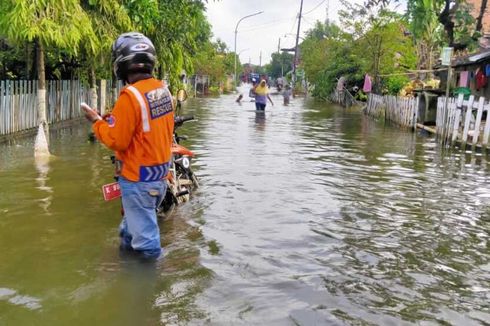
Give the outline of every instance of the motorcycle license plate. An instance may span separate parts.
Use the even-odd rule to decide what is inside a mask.
[[[119,186],[118,182],[114,182],[114,183],[107,184],[102,186],[102,189],[105,202],[106,201],[112,200],[120,197],[121,195],[120,184]]]

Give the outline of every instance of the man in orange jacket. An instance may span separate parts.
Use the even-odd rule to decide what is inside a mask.
[[[120,227],[121,249],[134,251],[144,258],[155,259],[161,255],[160,231],[157,222],[156,209],[164,198],[167,185],[165,180],[169,167],[174,124],[174,111],[172,97],[165,83],[152,77],[152,73],[156,60],[154,47],[151,41],[140,33],[126,33],[119,36],[113,45],[112,56],[114,71],[117,77],[125,82],[126,87],[122,89],[110,116],[102,119],[92,110],[85,110],[85,117],[93,123],[92,129],[99,140],[116,153],[116,159],[122,164],[118,181],[121,189],[124,214]]]

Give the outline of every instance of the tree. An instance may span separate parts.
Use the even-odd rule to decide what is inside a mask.
[[[476,22],[476,32],[480,33],[482,32],[483,24],[483,17],[485,13],[486,9],[487,11],[488,0],[482,0],[481,5],[479,9],[479,14],[477,15]]]
[[[96,38],[89,19],[77,0],[49,1],[15,0],[5,0],[0,2],[0,35],[4,35],[8,39],[19,44],[27,42],[34,42],[36,49],[38,80],[38,121],[47,126],[45,72],[44,61],[46,48],[61,48],[70,53],[76,54],[79,48],[80,43],[83,39],[87,44],[87,48],[94,50],[96,43]]]
[[[118,35],[132,29],[133,25],[125,9],[119,0],[82,0],[81,3],[83,9],[89,17],[96,37],[96,42],[95,47],[87,47],[86,45],[91,43],[83,43],[84,57],[89,73],[89,84],[91,96],[91,107],[96,108],[97,104],[96,75],[96,70],[98,66],[107,76],[107,71],[110,66],[106,62],[110,62],[111,50],[111,46]],[[115,91],[113,88],[113,97],[115,97]],[[112,72],[108,75],[112,76]],[[102,110],[105,108],[99,108]]]
[[[342,25],[347,29],[352,31],[356,43],[355,51],[358,57],[362,59],[364,71],[369,72],[371,76],[374,76],[374,83],[373,87],[376,92],[381,92],[381,87],[380,74],[391,74],[406,71],[407,68],[413,68],[416,61],[415,53],[412,39],[408,37],[404,31],[407,29],[407,24],[401,15],[383,8],[379,9],[367,9],[358,5],[351,5],[345,2],[345,9],[339,12]]]
[[[349,84],[361,85],[365,72],[375,77],[375,90],[379,92],[382,88],[380,75],[391,75],[406,72],[406,70],[414,68],[416,62],[415,51],[412,41],[403,31],[408,27],[400,15],[387,10],[376,11],[345,2],[343,10],[339,11],[341,26],[328,21],[324,23],[317,22],[314,28],[308,31],[306,39],[301,43],[302,65],[309,80],[314,86],[313,95],[323,98],[329,98],[339,79],[344,76]],[[401,78],[387,77],[383,79],[391,91],[395,92],[399,86]]]
[[[304,69],[309,81],[314,85],[313,95],[321,98],[328,99],[338,80],[342,76],[349,76],[349,79],[353,81],[360,79],[362,74],[361,69],[363,58],[355,55],[354,47],[355,43],[352,35],[341,30],[336,24],[329,22],[322,23],[317,21],[314,28],[308,31],[306,39],[301,43],[300,47],[302,55],[302,62],[301,67]]]
[[[272,53],[271,57],[272,59],[270,63],[265,66],[265,70],[268,75],[274,78],[283,77],[292,67],[293,60],[294,56],[287,52],[282,52],[280,53]]]
[[[205,51],[211,35],[211,29],[205,15],[205,0],[41,0],[1,0],[0,8],[0,57],[4,59],[0,64],[0,73],[11,78],[17,78],[29,75],[29,59],[31,53],[36,53],[36,64],[39,81],[39,118],[41,122],[46,122],[45,101],[45,87],[46,71],[51,78],[72,77],[76,73],[81,73],[79,77],[89,81],[92,92],[92,103],[96,101],[95,83],[96,77],[112,75],[109,63],[112,44],[118,34],[133,30],[142,32],[152,40],[155,46],[158,60],[156,70],[159,77],[164,78],[174,87],[179,87],[181,72],[193,73],[195,59],[201,51]],[[227,51],[226,43],[218,41],[217,50],[212,50],[222,54],[223,74],[229,69],[232,56]],[[26,69],[19,69],[24,64]]]
[[[223,84],[227,76],[233,74],[234,70],[234,52],[226,52],[227,45],[218,39],[215,43],[208,42],[202,46],[193,58],[193,67],[196,74],[209,76],[211,86],[217,87]]]
[[[417,0],[407,0],[407,16],[413,18],[419,15],[424,16],[429,16],[436,15],[439,23],[443,26],[448,46],[455,48],[456,50],[460,50],[468,48],[473,49],[476,45],[477,41],[481,34],[482,24],[482,19],[487,6],[488,0],[483,0],[479,9],[479,13],[475,19],[471,14],[471,10],[467,0],[433,0],[429,1]],[[369,8],[378,6],[385,7],[393,3],[395,4],[401,2],[400,0],[367,0],[366,4]],[[437,26],[432,26],[427,29],[436,30]],[[419,9],[425,7],[425,12]]]
[[[438,13],[441,9],[441,2],[437,0],[412,0],[408,2],[407,15],[409,22],[409,28],[413,36],[416,41],[418,62],[417,65],[417,69],[432,69],[438,48],[442,45],[442,31],[438,19]]]
[[[177,77],[181,74],[183,69],[189,72],[193,71],[193,57],[203,45],[207,43],[211,35],[211,28],[204,13],[205,11],[204,3],[200,1],[171,0],[172,7],[165,11],[167,17],[164,21],[164,25],[167,30],[172,31],[171,35],[162,39],[158,43],[161,48],[162,55],[160,57],[162,67],[168,72],[171,77],[171,82],[177,85],[178,81]],[[168,0],[160,0],[161,6],[166,9],[170,4]],[[170,53],[165,51],[166,47],[172,50]]]

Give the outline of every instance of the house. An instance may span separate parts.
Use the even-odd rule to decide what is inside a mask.
[[[468,88],[465,90],[476,96],[483,96],[486,98],[490,98],[490,0],[465,0],[472,8],[471,13],[476,20],[481,20],[481,31],[482,35],[479,40],[479,49],[474,53],[464,55],[453,58],[452,63],[453,73],[452,86],[462,88]],[[441,72],[437,74],[441,81],[441,88],[445,89],[445,83],[447,76],[447,72]],[[480,82],[477,82],[477,75],[479,71],[486,75],[484,79],[479,79]],[[486,77],[489,81],[485,82]]]
[[[452,66],[454,72],[452,82],[454,87],[459,89],[464,88],[473,95],[478,96],[482,96],[486,98],[490,98],[490,48],[488,49],[482,49],[478,52],[453,59]],[[486,76],[479,79],[479,74]]]
[[[482,29],[481,28],[482,36],[479,41],[481,49],[490,49],[490,0],[466,0],[466,3],[470,5],[471,9],[471,13],[473,17],[477,20],[481,19],[481,23]]]

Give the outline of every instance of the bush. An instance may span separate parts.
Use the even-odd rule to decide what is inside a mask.
[[[390,95],[397,95],[404,86],[410,81],[408,77],[403,75],[399,76],[391,76],[386,79],[384,83],[384,86]]]
[[[215,95],[220,95],[221,91],[220,93],[220,88],[217,86],[210,86],[209,89],[209,94],[212,95],[217,96]]]

